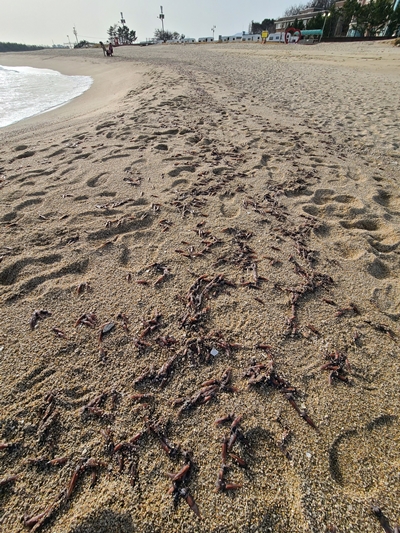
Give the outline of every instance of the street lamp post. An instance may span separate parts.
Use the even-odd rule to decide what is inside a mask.
[[[329,14],[324,14],[324,22],[322,30],[322,35],[321,33],[319,41],[320,43],[324,32],[324,31],[326,23],[328,17],[330,17],[331,13],[327,13]]]
[[[161,15],[160,13],[159,18],[161,20],[162,26],[162,39],[164,42],[165,38],[164,23],[165,14],[164,16],[163,10],[163,6],[160,6]]]
[[[211,30],[213,34],[213,42],[214,40],[214,35],[216,27],[214,24],[212,28],[211,29]]]

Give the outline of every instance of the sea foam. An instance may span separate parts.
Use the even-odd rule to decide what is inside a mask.
[[[85,76],[67,76],[53,70],[27,67],[10,67],[0,66],[0,127],[4,127],[24,119],[50,110],[65,104],[89,89],[93,81],[91,77]]]

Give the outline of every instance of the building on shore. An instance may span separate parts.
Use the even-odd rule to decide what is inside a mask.
[[[312,21],[314,22],[317,16],[321,21],[332,14],[328,10],[324,10],[320,8],[308,8],[297,14],[285,17],[276,20],[276,32],[273,39],[270,34],[268,41],[279,41],[279,37],[277,35],[285,32],[287,28],[299,25],[299,30],[308,30],[308,24]],[[347,26],[345,26],[343,15],[340,14],[340,10],[344,7],[345,0],[339,0],[334,3],[335,11],[335,15],[330,20],[327,26],[329,29],[329,36],[332,37],[345,36],[347,31]],[[361,2],[367,2],[370,0],[358,0]],[[324,25],[325,24],[321,23],[321,30]],[[282,37],[281,41],[284,41],[284,37]]]
[[[328,14],[328,10],[324,10],[319,8],[308,8],[295,15],[293,15],[280,18],[275,21],[276,29],[276,33],[280,33],[285,32],[286,29],[294,25],[295,21],[302,22],[305,29],[307,28],[307,23],[319,15],[325,16]]]
[[[243,34],[241,40],[244,41],[248,41],[257,42],[262,40],[262,35],[260,34]]]
[[[285,42],[285,32],[277,32],[269,34],[267,41],[268,42]]]
[[[241,35],[239,36],[234,35],[230,36],[221,36],[223,35],[219,36],[219,41],[222,42],[228,42],[241,41]]]
[[[219,41],[222,42],[243,42],[248,41],[257,42],[262,40],[262,38],[261,34],[246,34],[244,31],[230,36],[224,36],[220,35],[219,37]]]

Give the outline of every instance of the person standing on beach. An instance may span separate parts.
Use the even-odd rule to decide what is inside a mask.
[[[113,55],[113,46],[111,42],[109,44],[108,51],[108,55],[112,57]]]
[[[99,43],[100,45],[103,50],[104,57],[105,56],[109,55],[108,54],[108,53],[105,46],[103,42],[100,41]]]

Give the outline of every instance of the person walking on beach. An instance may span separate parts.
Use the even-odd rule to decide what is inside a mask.
[[[105,56],[109,55],[108,54],[107,50],[103,42],[100,41],[99,43],[101,47],[103,50],[104,57]]]
[[[102,49],[103,49],[104,56],[112,57],[113,55],[113,47],[111,43],[109,45],[108,50],[106,47],[103,42],[100,41],[99,44],[100,44]]]

